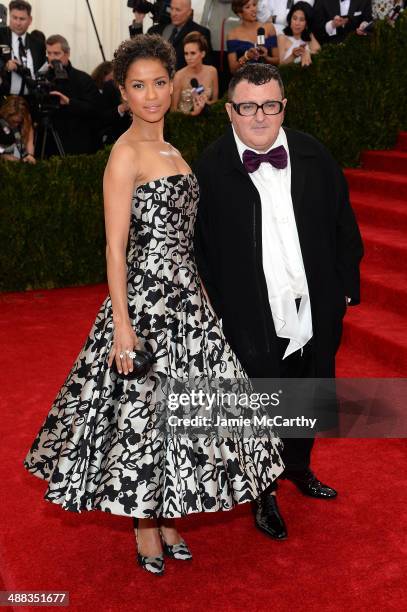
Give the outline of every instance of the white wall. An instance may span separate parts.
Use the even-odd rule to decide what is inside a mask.
[[[60,34],[67,38],[71,47],[71,60],[73,65],[88,72],[92,71],[95,66],[101,62],[102,58],[87,5],[86,0],[30,0],[33,10],[33,23],[30,29],[39,29],[47,36],[54,34]],[[128,38],[128,26],[132,19],[132,12],[127,6],[127,0],[89,0],[106,58],[111,59],[114,51],[122,40]],[[193,0],[194,19],[199,22],[203,11],[204,0]],[[144,28],[145,32],[151,24],[151,20],[146,17]]]

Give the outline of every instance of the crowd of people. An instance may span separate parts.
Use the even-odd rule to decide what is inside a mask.
[[[131,113],[114,80],[111,61],[103,61],[90,75],[74,67],[70,60],[70,44],[63,35],[46,36],[38,31],[28,32],[32,19],[32,6],[24,0],[12,0],[9,5],[9,26],[0,29],[0,155],[3,159],[35,163],[35,159],[58,154],[90,154],[114,142],[131,125]],[[173,46],[176,54],[176,69],[171,110],[193,116],[210,112],[210,107],[224,92],[222,86],[229,79],[219,79],[219,71],[226,72],[228,78],[247,63],[286,64],[293,63],[305,67],[312,63],[312,57],[325,43],[341,43],[350,32],[366,37],[372,29],[375,19],[395,20],[403,7],[403,0],[314,0],[287,0],[231,0],[230,9],[240,21],[226,32],[223,23],[222,36],[225,40],[228,62],[220,64],[220,54],[213,50],[210,30],[194,21],[191,0],[171,0],[168,17],[147,31],[151,34],[159,34]],[[129,30],[131,38],[143,33],[145,13],[140,12],[140,3],[135,3],[134,18]]]

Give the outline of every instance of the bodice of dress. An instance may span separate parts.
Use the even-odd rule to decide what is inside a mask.
[[[299,47],[304,44],[304,42],[301,38],[297,39],[293,36],[285,35],[286,37],[290,42],[291,43],[286,52],[284,56],[283,60],[287,59],[291,54],[294,49]],[[300,63],[301,61],[301,57],[297,57],[294,59],[294,63]],[[305,49],[309,52],[310,52],[310,48],[308,43],[306,43]]]
[[[194,174],[180,174],[163,177],[138,186],[134,192],[132,203],[127,258],[127,266],[131,277],[131,270],[146,270],[158,272],[164,264],[173,271],[178,267],[185,267],[195,273],[196,268],[193,253],[193,236],[199,196],[199,189],[198,182]]]
[[[227,41],[227,49],[228,53],[236,53],[238,59],[243,56],[245,52],[249,49],[254,47],[255,43],[246,40],[232,39]],[[267,36],[265,39],[265,46],[268,50],[270,55],[273,47],[277,47],[277,38],[274,34],[273,36]]]

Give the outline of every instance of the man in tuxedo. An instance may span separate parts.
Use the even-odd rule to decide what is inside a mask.
[[[199,272],[216,314],[221,318],[224,334],[250,378],[333,378],[335,374],[335,354],[339,346],[342,330],[342,320],[348,304],[359,304],[359,263],[363,254],[361,237],[349,200],[346,181],[340,168],[323,145],[310,135],[282,127],[286,102],[280,74],[275,66],[248,63],[234,75],[229,86],[229,101],[226,105],[231,124],[224,135],[205,150],[195,168],[201,190],[195,234],[196,258]],[[292,481],[304,495],[328,500],[337,496],[336,491],[319,481],[309,467],[314,438],[285,438],[282,458],[285,465],[283,477]],[[265,533],[278,540],[287,538],[287,528],[277,507],[274,482],[255,503],[255,524]]]
[[[183,46],[183,40],[187,34],[193,31],[199,32],[206,38],[208,45],[208,51],[205,58],[205,63],[211,64],[212,52],[210,31],[192,20],[192,15],[191,0],[171,0],[170,12],[171,20],[171,24],[152,26],[148,31],[149,34],[160,34],[173,45],[176,53],[176,69],[178,70],[186,65]]]
[[[371,0],[316,0],[314,7],[313,18],[313,32],[320,43],[321,44],[329,42],[338,43],[343,41],[350,32],[355,32],[359,35],[365,35],[364,28],[372,19],[372,5]]]
[[[88,74],[73,67],[70,61],[70,49],[68,41],[61,35],[49,36],[46,42],[46,50],[49,67],[47,77],[54,87],[49,93],[59,99],[59,107],[53,112],[51,117],[53,125],[60,139],[65,154],[89,154],[95,152],[97,146],[96,133],[97,123],[100,111],[100,94],[94,81]],[[58,154],[58,149],[52,137],[47,135],[46,156]],[[53,59],[61,63],[66,72],[66,78],[57,79],[52,63]],[[37,156],[42,143],[43,133],[40,128],[37,138]]]
[[[23,0],[12,0],[9,5],[10,21],[9,27],[0,29],[0,45],[8,46],[11,50],[11,59],[0,55],[0,66],[1,80],[0,91],[2,95],[10,95],[10,94],[27,96],[29,92],[23,78],[19,73],[25,67],[29,69],[33,78],[35,74],[44,63],[46,58],[45,51],[45,47],[39,40],[32,37],[27,31],[32,22],[32,8],[30,4]]]

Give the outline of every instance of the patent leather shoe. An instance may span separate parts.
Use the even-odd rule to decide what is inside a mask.
[[[267,494],[261,496],[255,500],[254,505],[255,524],[258,529],[267,535],[277,540],[282,540],[286,539],[288,535],[285,523],[279,511],[277,503],[276,495]]]
[[[330,499],[337,497],[337,491],[331,487],[319,481],[315,475],[311,470],[308,469],[300,472],[285,471],[281,477],[289,480],[294,483],[299,490],[305,495],[315,498]]]

